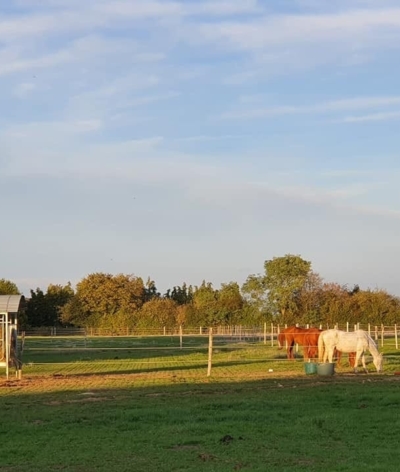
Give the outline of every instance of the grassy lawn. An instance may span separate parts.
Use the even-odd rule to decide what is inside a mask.
[[[287,362],[280,350],[261,344],[220,344],[216,350],[211,378],[206,378],[207,356],[205,339],[195,337],[187,349],[180,350],[178,339],[137,338],[87,339],[86,347],[76,346],[80,341],[68,339],[45,339],[27,340],[22,381],[0,379],[0,403],[4,418],[0,423],[1,445],[0,471],[152,471],[297,471],[397,471],[400,463],[399,436],[400,376],[393,375],[400,367],[400,358],[391,345],[385,348],[384,374],[371,373],[354,375],[346,364],[332,377],[305,375],[302,360]]]

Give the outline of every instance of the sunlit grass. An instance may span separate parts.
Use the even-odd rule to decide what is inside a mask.
[[[400,377],[392,375],[400,369],[400,357],[393,345],[384,346],[385,370],[383,375],[375,374],[369,357],[370,374],[353,374],[346,358],[334,377],[306,376],[300,350],[295,361],[287,361],[284,351],[259,341],[237,343],[228,338],[216,339],[211,376],[207,377],[207,337],[185,338],[181,350],[178,337],[149,338],[56,338],[26,339],[22,380],[0,380],[0,406],[5,420],[1,422],[2,452],[1,470],[23,472],[78,471],[202,471],[287,471],[291,470],[318,471],[397,470],[400,456],[397,444]]]

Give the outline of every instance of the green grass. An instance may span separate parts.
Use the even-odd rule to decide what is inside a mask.
[[[398,446],[400,394],[400,378],[392,374],[400,367],[397,351],[387,346],[384,374],[352,374],[348,367],[342,367],[334,377],[305,376],[301,358],[294,362],[284,361],[282,352],[271,346],[235,344],[216,347],[212,377],[206,378],[206,352],[199,339],[193,341],[193,349],[180,351],[176,339],[171,340],[178,349],[168,350],[164,339],[137,339],[135,345],[153,349],[137,350],[132,348],[132,339],[107,338],[90,340],[92,349],[83,350],[61,346],[66,351],[46,351],[52,340],[28,340],[22,381],[0,381],[0,405],[3,417],[0,423],[1,452],[0,471],[36,472],[125,471],[277,471],[397,471],[400,458]],[[41,344],[41,350],[33,350],[35,344]]]

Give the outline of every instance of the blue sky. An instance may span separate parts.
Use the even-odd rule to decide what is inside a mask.
[[[400,296],[400,204],[398,186],[400,175],[399,136],[400,114],[400,6],[398,1],[348,0],[213,0],[205,1],[119,0],[10,0],[0,5],[0,183],[2,191],[1,276],[13,280],[26,295],[30,288],[46,288],[49,283],[75,283],[91,272],[129,273],[154,279],[161,291],[184,282],[198,285],[205,278],[216,285],[233,280],[242,283],[250,273],[262,273],[264,260],[289,253],[302,255],[326,281],[388,291]]]

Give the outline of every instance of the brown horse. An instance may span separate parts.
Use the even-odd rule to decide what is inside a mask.
[[[303,352],[304,360],[313,359],[318,357],[318,341],[319,335],[322,330],[315,328],[300,328],[296,326],[292,326],[282,330],[278,337],[279,349],[282,349],[283,344],[286,343],[287,347],[287,355],[288,359],[294,359],[293,347],[294,347],[295,342],[303,347]]]
[[[349,352],[348,355],[349,364],[352,368],[353,367],[355,366],[355,362],[356,352]],[[335,354],[337,366],[340,366],[341,364],[341,360],[342,352],[335,349]]]
[[[294,359],[294,355],[293,350],[295,342],[303,347],[303,352],[304,360],[313,359],[318,359],[318,339],[322,330],[315,328],[301,328],[297,326],[291,326],[283,329],[278,335],[278,342],[279,346],[278,349],[281,349],[285,343],[287,347],[287,359]],[[354,367],[355,358],[356,352],[348,353],[349,357],[349,363],[351,367]],[[339,351],[335,350],[335,355],[338,366],[340,366],[342,353]]]

